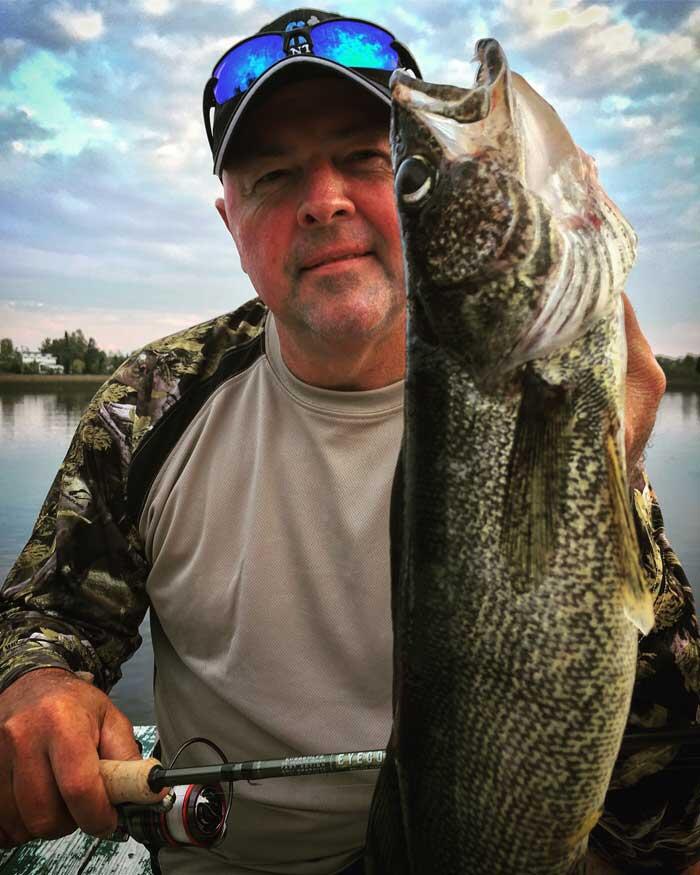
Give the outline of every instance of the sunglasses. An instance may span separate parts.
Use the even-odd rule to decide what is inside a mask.
[[[347,67],[390,72],[400,67],[409,68],[420,77],[420,71],[416,61],[406,47],[395,39],[391,33],[376,25],[360,19],[343,18],[330,20],[307,27],[301,22],[291,22],[285,31],[257,34],[234,45],[219,59],[205,88],[204,99],[205,123],[210,110],[244,94],[262,75],[279,62],[295,56],[313,55]]]

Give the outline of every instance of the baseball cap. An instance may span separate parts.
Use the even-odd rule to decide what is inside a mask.
[[[204,89],[203,102],[204,122],[214,162],[213,172],[221,178],[225,161],[247,112],[265,96],[288,82],[323,75],[339,76],[351,80],[390,107],[389,79],[394,70],[400,67],[410,69],[420,78],[419,66],[409,51],[386,29],[365,20],[344,17],[337,13],[305,8],[290,10],[263,27],[254,35],[235,44],[218,60]]]

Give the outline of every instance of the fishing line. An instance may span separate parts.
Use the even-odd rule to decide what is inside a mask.
[[[214,742],[204,737],[194,737],[184,742],[178,749],[168,765],[168,769],[174,768],[176,762],[188,747],[197,743],[203,744],[214,751],[224,764],[229,761],[222,749]],[[214,844],[220,844],[227,829],[228,819],[230,814],[233,795],[233,781],[228,780],[228,794],[226,802],[226,810],[220,834]]]

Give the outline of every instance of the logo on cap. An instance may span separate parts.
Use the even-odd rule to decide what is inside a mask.
[[[289,55],[294,56],[311,53],[311,48],[307,38],[303,33],[299,33],[290,35],[287,50]],[[285,27],[285,31],[293,31],[313,26],[320,22],[316,15],[312,15],[307,22],[301,21],[289,21]]]

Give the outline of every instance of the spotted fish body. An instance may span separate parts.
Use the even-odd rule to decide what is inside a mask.
[[[588,836],[600,814],[628,712],[635,671],[638,630],[649,631],[654,619],[639,569],[626,488],[622,423],[625,352],[620,291],[634,258],[635,234],[600,187],[592,160],[577,148],[553,109],[509,68],[496,40],[476,44],[480,66],[474,89],[427,84],[399,72],[393,78],[392,144],[408,284],[408,337],[405,435],[392,504],[392,569],[394,637],[394,719],[392,736],[373,800],[367,839],[366,868],[371,875],[468,875],[554,875],[582,871]]]

